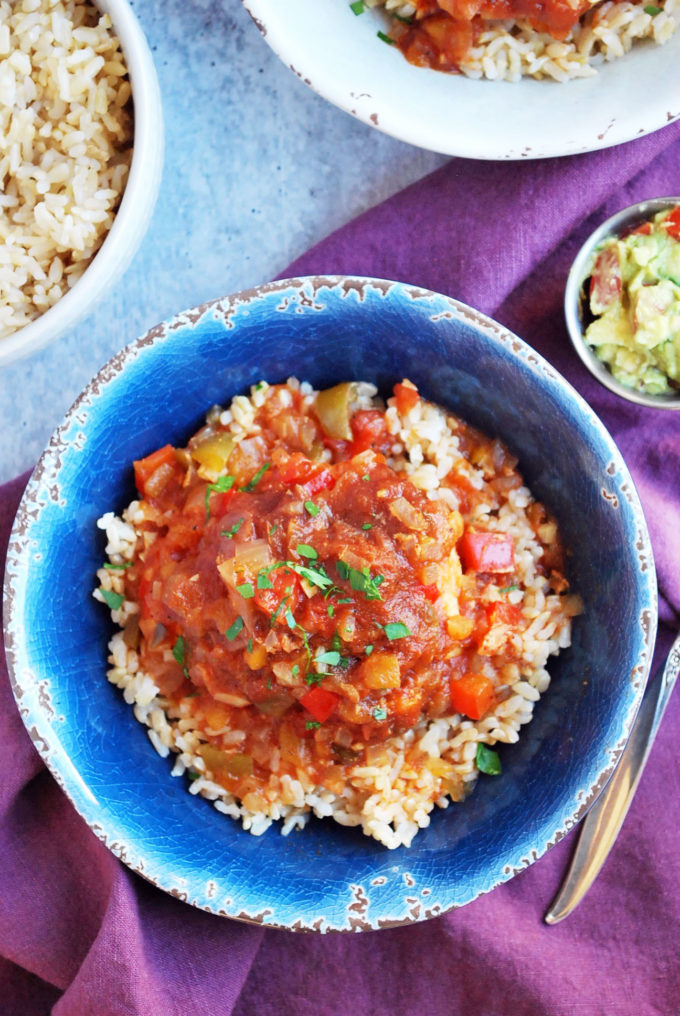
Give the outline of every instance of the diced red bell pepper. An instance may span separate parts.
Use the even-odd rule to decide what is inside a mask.
[[[320,723],[325,722],[336,709],[339,702],[339,696],[317,685],[309,689],[299,700],[300,704]]]
[[[497,601],[487,605],[487,617],[490,627],[501,624],[511,626],[515,626],[519,624],[523,617],[522,609],[518,606],[504,601]]]
[[[353,439],[350,450],[352,457],[370,449],[385,454],[390,450],[394,440],[387,430],[383,411],[378,410],[359,410],[353,416],[351,420]]]
[[[290,457],[280,468],[280,474],[283,481],[288,484],[297,484],[303,486],[307,495],[312,496],[324,489],[329,489],[333,487],[335,481],[331,470],[321,463],[313,462],[300,452],[295,452]]]
[[[622,280],[620,260],[616,245],[603,249],[598,256],[593,269],[590,284],[590,308],[593,314],[601,315],[614,303],[619,299],[622,291]]]
[[[674,209],[664,221],[663,225],[669,235],[676,239],[680,239],[680,205]]]
[[[491,574],[510,572],[514,569],[514,544],[512,538],[506,534],[493,531],[479,531],[469,530],[464,533],[459,542],[458,550],[464,569]]]
[[[406,413],[418,403],[420,397],[417,389],[411,387],[402,383],[398,383],[394,385],[394,392],[397,409],[401,416]]]
[[[468,672],[460,678],[451,682],[451,699],[454,710],[467,716],[473,720],[479,720],[488,712],[495,700],[494,683],[485,675],[473,672]]]
[[[428,585],[422,585],[419,587],[426,599],[433,603],[438,599],[441,594],[437,586],[433,584]]]
[[[254,584],[254,602],[262,610],[270,616],[276,615],[276,622],[280,624],[287,624],[286,613],[287,608],[294,613],[301,594],[299,576],[285,568],[279,568],[269,572],[268,579],[271,584],[271,588],[261,589],[257,587],[257,580]]]

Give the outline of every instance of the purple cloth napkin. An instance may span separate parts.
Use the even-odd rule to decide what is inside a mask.
[[[0,787],[0,1011],[7,1016],[228,1016],[421,1016],[577,1016],[671,1016],[680,1010],[676,930],[680,924],[679,777],[675,760],[680,728],[680,703],[672,701],[623,831],[596,884],[570,919],[551,929],[541,922],[569,858],[571,836],[509,883],[455,913],[412,927],[361,935],[300,936],[238,924],[193,909],[147,884],[113,857],[82,822],[42,764],[25,731],[13,701],[0,651],[0,749],[4,778]],[[628,145],[564,160],[503,164],[456,160],[344,227],[296,261],[282,275],[348,273],[396,279],[441,291],[476,306],[510,327],[546,356],[589,401],[614,436],[634,476],[646,512],[658,565],[662,618],[656,659],[666,651],[680,622],[680,415],[639,408],[617,399],[592,380],[570,349],[563,322],[562,295],[569,263],[590,230],[612,212],[639,198],[680,193],[680,123]],[[3,554],[25,476],[0,489],[0,546]]]

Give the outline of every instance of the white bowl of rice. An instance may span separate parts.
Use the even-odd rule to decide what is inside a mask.
[[[418,147],[449,155],[492,160],[528,160],[593,151],[626,142],[663,127],[680,116],[680,59],[680,1],[572,0],[568,3],[464,0],[320,0],[313,4],[304,0],[242,0],[269,46],[298,77],[323,97],[370,126]],[[423,25],[433,27],[453,9],[479,13],[455,21],[454,28],[470,35],[456,56],[456,33],[435,43],[411,38]],[[539,29],[547,9],[584,11],[565,34],[564,23],[551,34]],[[424,48],[410,55],[425,63],[440,55],[445,57],[441,70],[407,61],[403,52],[412,42]],[[534,15],[525,21],[505,17],[492,20],[495,9],[509,11],[523,8]],[[445,71],[457,65],[459,73]]]
[[[163,157],[163,128],[160,92],[149,47],[127,0],[20,0],[0,0],[0,132],[2,136],[0,167],[0,365],[34,353],[72,328],[126,269],[146,232],[159,188]]]

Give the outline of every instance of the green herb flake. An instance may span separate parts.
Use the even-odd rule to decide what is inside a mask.
[[[244,626],[243,618],[239,615],[229,629],[225,632],[225,636],[229,642],[234,640],[242,630]]]
[[[120,564],[117,564],[109,562],[105,562],[103,566],[105,569],[113,571],[121,571],[126,569],[132,566],[133,562],[132,561],[128,561]]]
[[[643,8],[644,12],[653,17],[657,15],[662,12],[663,8],[653,5],[648,5]]]
[[[348,604],[353,602],[351,597],[349,598],[342,598],[337,600],[337,603],[340,605]]]
[[[501,774],[502,770],[500,759],[497,752],[488,747],[486,744],[480,742],[477,746],[475,759],[477,767],[481,772],[487,775],[497,775]]]
[[[253,649],[253,641],[252,637],[248,639],[247,648],[247,652],[252,655]]]
[[[362,475],[361,479],[366,482],[370,480],[370,476],[367,472],[366,474]]]
[[[337,666],[340,662],[340,653],[334,650],[332,651],[325,651],[319,654],[315,658],[317,663],[327,664],[331,666]]]
[[[271,589],[273,588],[273,584],[269,578],[268,574],[262,571],[257,574],[256,581],[256,586],[258,590]]]
[[[229,538],[233,538],[240,528],[245,519],[241,518],[228,530],[222,531],[220,535]]]
[[[284,596],[280,601],[270,619],[270,626],[273,627],[278,616],[284,607],[289,598],[288,596]]]
[[[365,523],[362,525],[362,529],[366,531],[371,529],[372,528],[372,524],[370,523]]]
[[[372,712],[374,719],[378,721],[384,721],[387,717],[387,710],[383,707],[375,707]]]
[[[324,674],[316,672],[308,672],[305,676],[305,682],[311,686],[320,684],[323,680],[325,676]]]
[[[303,506],[310,516],[315,517],[317,516],[320,510],[318,506],[311,500],[306,500]]]
[[[116,610],[121,607],[125,599],[124,595],[111,590],[99,589],[104,600],[111,610]]]
[[[299,663],[298,665],[297,663],[293,665],[291,672],[294,677],[298,675],[299,671]]]
[[[392,641],[412,635],[409,629],[403,622],[395,622],[391,623],[385,624],[384,629],[385,634],[388,640]]]
[[[219,493],[225,493],[231,489],[235,482],[235,478],[229,474],[218,477],[215,483],[208,484],[205,495],[206,522],[210,517],[210,495],[212,492]]]
[[[512,584],[502,588],[498,591],[502,594],[517,590],[519,588],[518,584]]]
[[[200,778],[201,778],[202,774],[196,771],[192,770],[188,770],[187,775],[188,779],[192,782]]]
[[[255,594],[255,590],[250,582],[247,582],[236,586],[236,588],[239,593],[244,599],[248,599],[253,598]]]
[[[333,604],[328,604],[327,611],[328,616],[329,618],[333,618],[334,617],[335,609]]]
[[[314,730],[318,729],[322,724],[318,721],[306,721],[305,726],[305,730]]]
[[[278,523],[275,523],[271,528],[269,531],[269,536],[272,536],[276,531],[278,527]]]
[[[384,576],[381,575],[371,576],[367,565],[360,571],[348,565],[345,561],[339,560],[336,565],[338,573],[342,579],[349,580],[351,588],[356,591],[363,592],[367,600],[383,600],[378,587],[384,580]]]
[[[252,492],[257,485],[264,474],[271,466],[270,462],[265,462],[257,471],[248,483],[243,487],[239,489],[244,492]]]
[[[374,648],[372,644],[368,644],[365,648],[365,655],[369,657],[372,652]]]
[[[342,642],[339,635],[336,630],[332,638],[332,650],[339,653],[342,648]]]
[[[319,557],[317,551],[309,545],[300,543],[296,545],[296,550],[299,555],[309,560],[315,560]]]
[[[287,608],[284,615],[287,625],[292,630],[296,629],[297,623],[290,609],[291,608]]]
[[[361,14],[366,10],[364,0],[355,0],[355,2],[350,3],[349,6],[352,12],[357,16]]]
[[[185,642],[183,636],[178,636],[173,646],[172,651],[173,657],[180,666],[184,666],[185,658]]]

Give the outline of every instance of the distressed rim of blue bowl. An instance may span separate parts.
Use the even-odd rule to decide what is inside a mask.
[[[169,318],[129,344],[104,365],[79,396],[52,437],[29,480],[10,535],[4,584],[4,636],[9,676],[19,711],[30,737],[50,772],[88,826],[114,855],[153,885],[200,910],[246,923],[293,931],[320,932],[377,930],[416,923],[460,908],[504,883],[539,859],[578,824],[609,780],[630,733],[649,674],[657,629],[657,594],[653,553],[642,508],[628,468],[606,428],[583,398],[540,354],[509,330],[482,313],[453,298],[432,291],[389,280],[347,276],[316,276],[281,280],[245,290],[192,308]],[[373,912],[367,917],[369,886],[350,884],[344,924],[329,922],[325,914],[307,920],[291,909],[285,920],[272,921],[267,906],[248,910],[249,902],[230,897],[227,908],[216,908],[209,891],[210,882],[199,891],[194,883],[188,889],[188,877],[178,877],[176,861],[157,870],[140,855],[133,839],[128,839],[119,819],[109,824],[102,822],[96,800],[94,809],[75,766],[57,743],[51,742],[53,712],[47,682],[38,680],[24,661],[22,599],[17,583],[24,559],[29,554],[31,526],[39,519],[42,508],[40,491],[53,499],[58,496],[60,463],[74,442],[68,434],[80,412],[92,406],[106,386],[116,380],[128,364],[158,350],[178,329],[198,327],[204,320],[218,318],[227,324],[244,307],[279,294],[278,310],[286,311],[298,299],[307,303],[323,290],[335,290],[345,299],[352,293],[362,302],[368,290],[375,290],[383,298],[431,301],[430,319],[459,319],[483,333],[487,339],[505,346],[527,369],[540,375],[544,383],[576,406],[587,429],[594,429],[605,443],[611,458],[606,471],[619,480],[619,489],[627,503],[636,535],[637,571],[644,602],[638,616],[642,644],[639,657],[630,674],[628,704],[625,714],[617,713],[619,738],[607,748],[609,764],[590,774],[589,787],[574,791],[570,813],[561,815],[551,837],[493,875],[487,885],[474,887],[463,900],[414,907],[406,872],[402,915]]]

